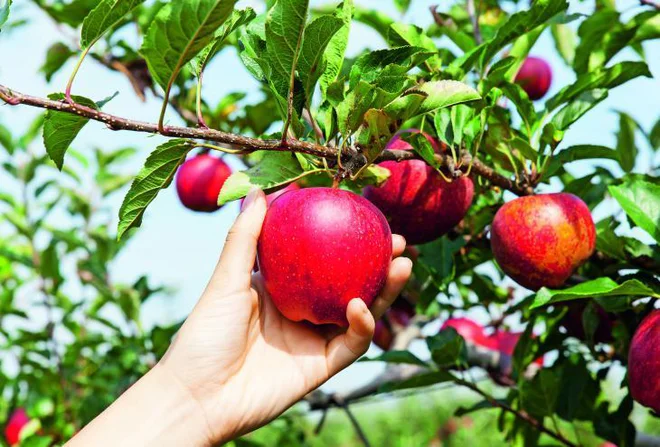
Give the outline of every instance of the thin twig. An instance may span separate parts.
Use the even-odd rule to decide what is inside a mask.
[[[350,420],[358,436],[361,440],[365,447],[370,447],[371,445],[368,439],[362,429],[359,423],[355,417],[347,404],[344,404],[343,408]]]
[[[483,41],[480,30],[478,18],[478,12],[476,9],[474,0],[467,0],[467,11],[470,18],[472,24],[474,37],[477,44],[481,44]]]

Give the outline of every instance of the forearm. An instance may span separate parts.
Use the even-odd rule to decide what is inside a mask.
[[[157,365],[128,390],[116,401],[82,430],[79,434],[66,444],[66,447],[91,446],[101,447],[130,446],[207,446],[211,445],[209,427],[202,409],[180,382],[161,366]]]

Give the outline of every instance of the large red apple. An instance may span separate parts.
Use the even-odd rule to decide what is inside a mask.
[[[521,285],[536,291],[543,286],[556,288],[564,284],[577,268],[589,258],[595,249],[595,228],[592,217],[586,204],[575,195],[564,193],[543,194],[518,198],[503,205],[496,214],[491,227],[491,245],[494,257],[504,272]]]
[[[637,329],[631,342],[628,359],[628,378],[631,394],[634,400],[660,414],[660,310],[655,310],[643,320]]]
[[[273,302],[283,315],[293,321],[306,320],[316,324],[330,323],[347,326],[346,309],[350,299],[361,298],[369,306],[385,283],[392,255],[392,241],[390,229],[385,218],[379,210],[364,198],[348,191],[326,188],[306,188],[286,193],[272,203],[267,212],[258,244],[259,267]]]
[[[403,297],[399,297],[387,311],[384,318],[377,321],[374,332],[373,341],[378,347],[385,351],[390,349],[394,340],[394,335],[392,329],[394,327],[404,328],[408,326],[415,314],[415,308]]]
[[[17,408],[11,415],[5,428],[5,436],[7,443],[11,446],[15,445],[19,443],[20,439],[21,432],[26,425],[30,422],[30,419],[26,412],[24,408]]]
[[[206,154],[200,154],[184,162],[178,171],[176,181],[176,186],[179,198],[184,206],[194,211],[207,212],[215,211],[219,209],[217,202],[220,191],[224,183],[231,174],[231,169],[222,159]]]
[[[491,339],[485,335],[483,326],[468,318],[451,318],[444,323],[441,328],[441,331],[450,327],[456,330],[457,333],[467,342],[479,346],[491,349],[496,349]]]
[[[523,63],[514,81],[519,84],[527,94],[530,99],[535,100],[541,99],[549,90],[552,80],[552,70],[549,64],[543,59],[537,57],[529,56]]]
[[[432,241],[445,234],[463,219],[472,201],[474,190],[473,182],[468,177],[463,176],[448,182],[433,168],[421,160],[407,160],[402,162],[386,161],[378,165],[390,170],[390,176],[381,187],[368,186],[363,194],[380,209],[386,216],[393,232],[404,236],[409,244],[419,244]],[[404,131],[395,136],[385,148],[389,149],[412,150],[412,146],[399,137],[402,133],[419,132],[413,129]],[[437,152],[440,148],[439,144],[427,135],[427,139],[432,142]]]

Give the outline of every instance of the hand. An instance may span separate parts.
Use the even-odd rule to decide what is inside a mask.
[[[264,425],[350,364],[366,352],[372,339],[375,323],[398,295],[410,276],[412,265],[408,258],[398,258],[405,248],[405,240],[399,236],[393,236],[393,259],[385,286],[369,311],[361,299],[352,299],[347,308],[348,329],[344,332],[317,327],[307,323],[293,322],[282,316],[272,303],[259,273],[252,274],[256,256],[257,242],[267,207],[263,192],[255,190],[247,198],[242,212],[231,229],[217,267],[205,291],[159,366],[178,381],[198,404],[208,424],[208,442],[212,444],[225,441]]]

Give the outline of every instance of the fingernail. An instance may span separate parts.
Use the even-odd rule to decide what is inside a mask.
[[[255,187],[253,187],[245,198],[242,204],[241,208],[241,212],[245,211],[245,210],[253,204],[258,195],[259,192],[259,188]]]

